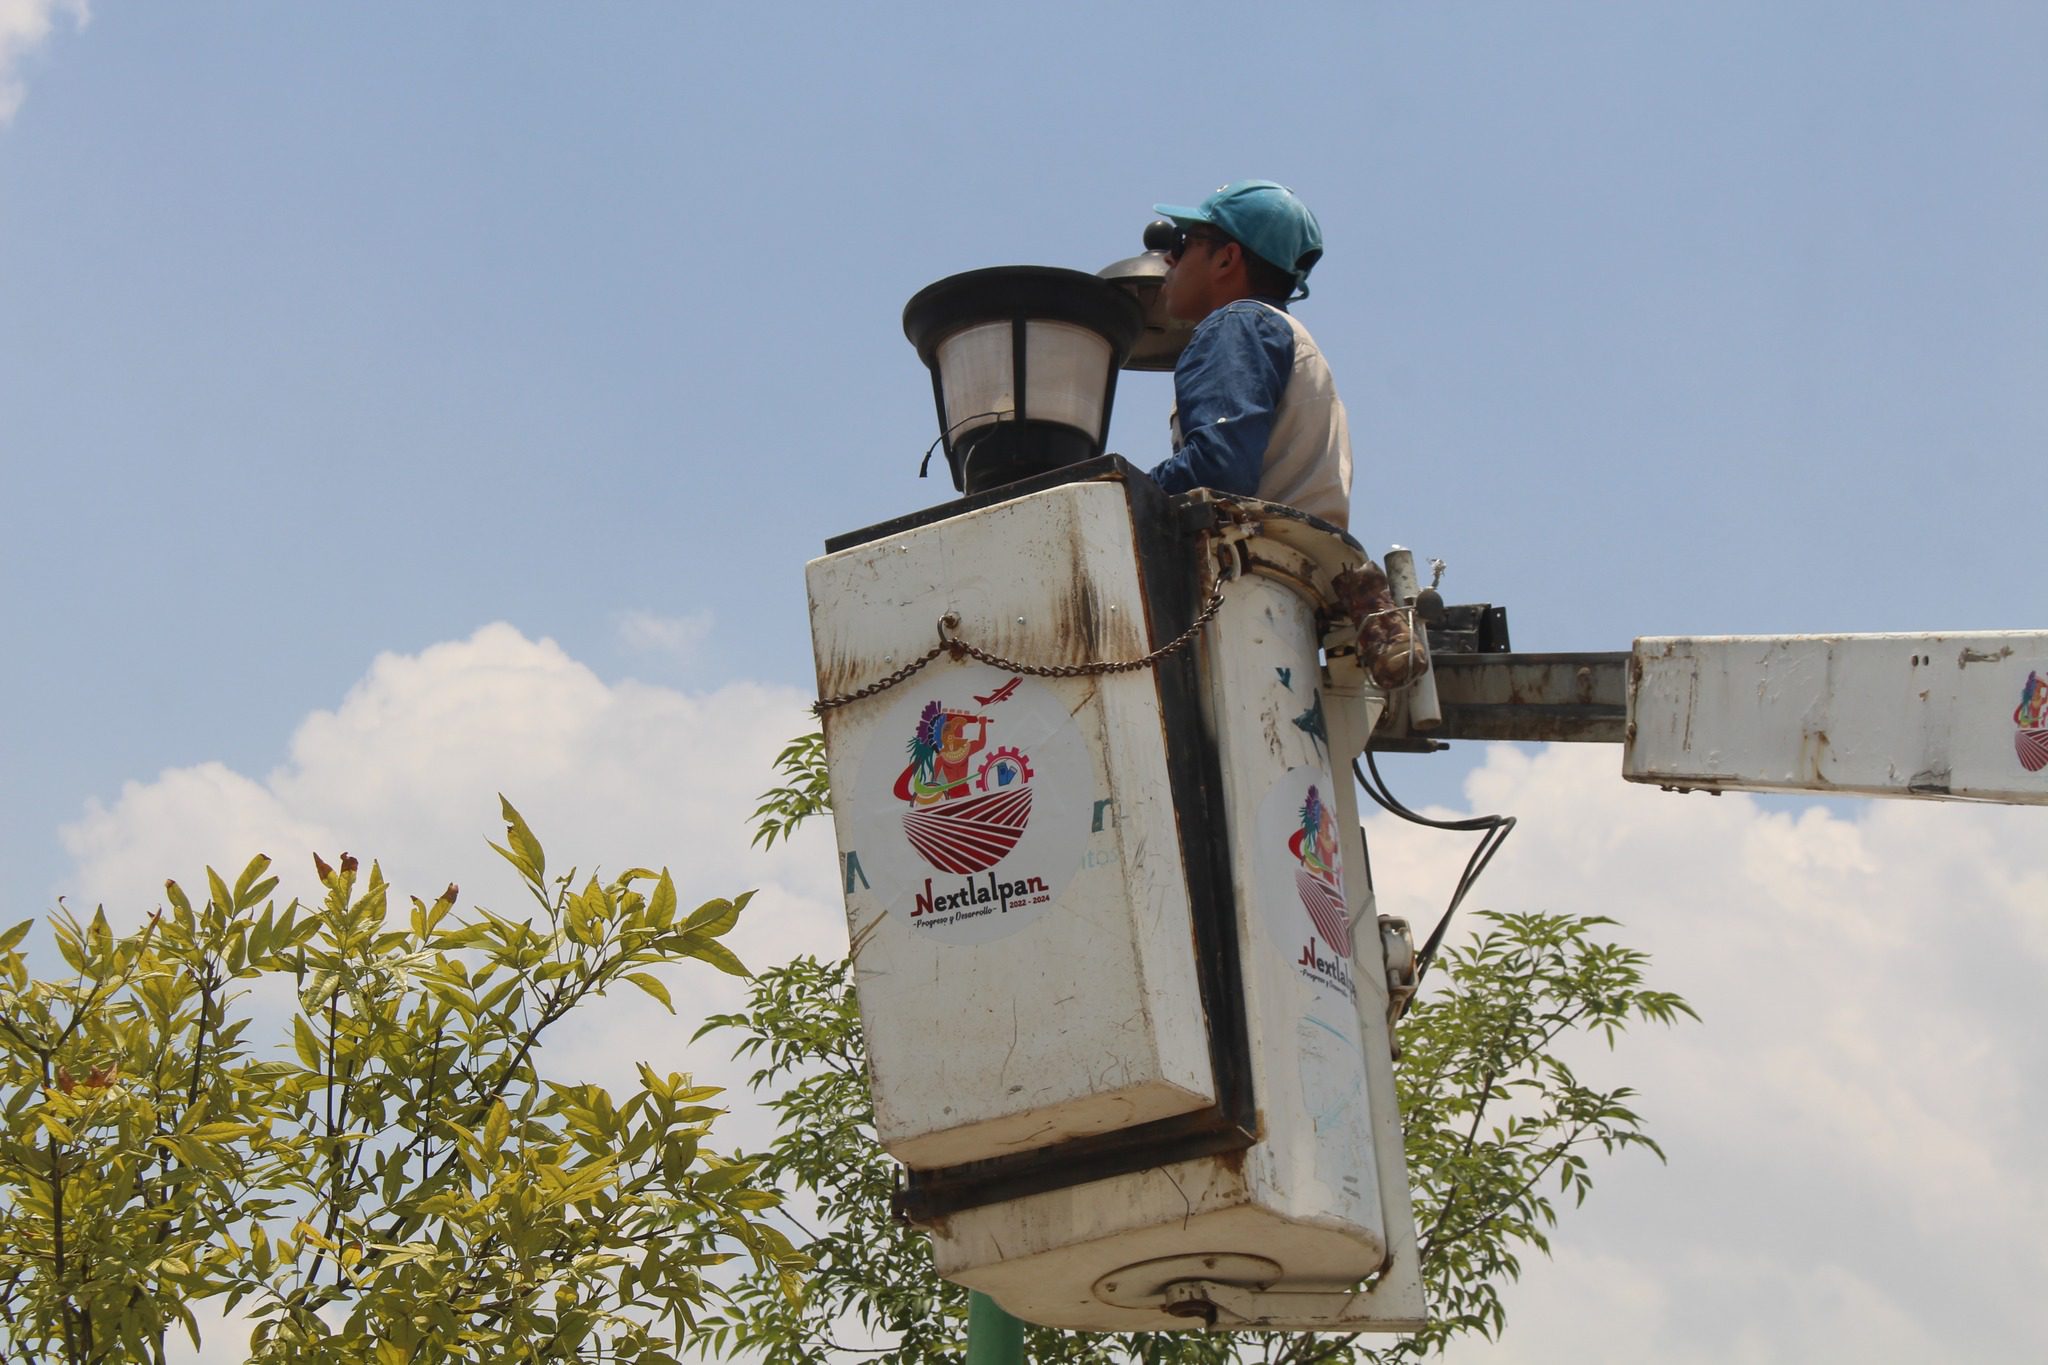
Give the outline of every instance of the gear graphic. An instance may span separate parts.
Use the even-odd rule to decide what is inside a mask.
[[[976,789],[985,792],[993,791],[1012,786],[1021,786],[1032,778],[1033,772],[1024,754],[1015,747],[1002,747],[989,754],[977,770]]]

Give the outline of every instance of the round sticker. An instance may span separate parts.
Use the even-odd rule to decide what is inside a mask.
[[[1355,1000],[1352,970],[1352,930],[1345,890],[1333,785],[1326,770],[1296,766],[1276,780],[1260,804],[1256,828],[1255,883],[1259,913],[1273,942],[1293,959],[1299,975],[1321,992]]]
[[[2030,669],[2021,693],[2021,701],[2014,713],[2016,751],[2020,763],[2027,772],[2038,772],[2048,765],[2048,680],[2044,680],[2038,672]]]
[[[1072,878],[1084,850],[1091,814],[1092,766],[1067,703],[1045,683],[976,664],[931,669],[902,686],[897,700],[879,722],[854,777],[850,813],[862,865],[883,910],[907,918],[913,932],[950,944],[979,944],[1017,933],[1041,919]]]

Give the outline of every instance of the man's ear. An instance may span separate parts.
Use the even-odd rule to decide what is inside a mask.
[[[1215,252],[1218,275],[1244,275],[1248,270],[1248,263],[1245,256],[1245,250],[1241,243],[1230,241]]]

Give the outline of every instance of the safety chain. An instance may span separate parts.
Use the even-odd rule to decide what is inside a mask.
[[[853,692],[818,700],[811,708],[815,715],[885,692],[913,676],[941,654],[948,654],[956,661],[970,657],[1008,672],[1041,677],[1069,678],[1122,673],[1148,667],[1186,647],[1222,607],[1224,583],[1220,580],[1204,607],[1186,629],[1170,641],[1140,658],[1118,661],[1105,661],[1060,665],[1033,665],[1007,659],[948,634],[960,626],[958,614],[950,611],[937,622],[940,643],[886,677]]]

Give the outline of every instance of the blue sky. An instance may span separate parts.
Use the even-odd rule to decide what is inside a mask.
[[[1617,649],[1643,634],[2027,627],[2039,624],[2040,483],[2048,448],[2048,11],[2029,4],[1325,4],[1266,16],[1235,6],[178,6],[0,3],[0,175],[0,618],[13,657],[0,677],[0,862],[16,913],[146,885],[144,858],[252,830],[360,839],[387,829],[422,869],[475,855],[500,788],[559,805],[559,824],[681,842],[629,854],[771,878],[708,848],[724,825],[604,818],[604,791],[563,756],[517,758],[536,710],[403,784],[366,767],[431,750],[487,706],[463,701],[384,730],[419,678],[537,678],[624,711],[620,763],[657,751],[731,828],[775,737],[797,732],[810,675],[801,568],[828,535],[941,499],[914,471],[935,430],[928,379],[899,331],[902,302],[943,274],[1008,261],[1095,268],[1135,250],[1149,209],[1244,175],[1283,179],[1317,209],[1330,246],[1300,313],[1329,356],[1350,410],[1359,471],[1353,528],[1449,561],[1448,597],[1506,603],[1522,649]],[[1580,761],[1475,749],[1399,769],[1423,794],[1458,804],[1475,773],[1562,774],[1516,791],[1572,808]],[[2033,962],[2040,880],[2002,816],[1954,815],[1999,859],[2020,960]],[[1111,447],[1144,465],[1165,456],[1166,379],[1133,374],[1121,386]],[[1743,801],[1748,840],[1807,819],[1883,853],[1889,828],[1845,808]],[[1669,1310],[1617,1346],[1732,1350],[1718,1328]],[[398,789],[468,841],[442,845],[392,824]],[[829,922],[829,871],[788,881]],[[1880,1270],[1849,1265],[1844,1314]],[[1998,1018],[2039,1038],[2039,1010]],[[246,796],[247,821],[205,824]]]
[[[8,861],[34,859],[34,823],[129,775],[209,756],[258,763],[379,649],[416,647],[506,618],[617,674],[616,611],[713,614],[702,676],[806,677],[799,566],[826,535],[936,498],[910,477],[932,425],[926,379],[898,329],[901,302],[929,279],[982,264],[1028,260],[1093,268],[1132,250],[1149,207],[1245,173],[1285,178],[1319,210],[1331,244],[1303,314],[1334,361],[1356,425],[1361,533],[1448,559],[1453,599],[1506,601],[1524,647],[1615,648],[1644,633],[2024,625],[2037,514],[2027,490],[2048,428],[2048,194],[2043,21],[2027,7],[1370,5],[1314,10],[1280,34],[1216,8],[615,7],[565,17],[544,8],[354,7],[268,15],[233,6],[103,6],[23,62],[30,94],[0,144],[0,381],[6,478],[10,717]],[[1124,383],[1112,445],[1144,464],[1164,456],[1165,381],[1136,375]]]

